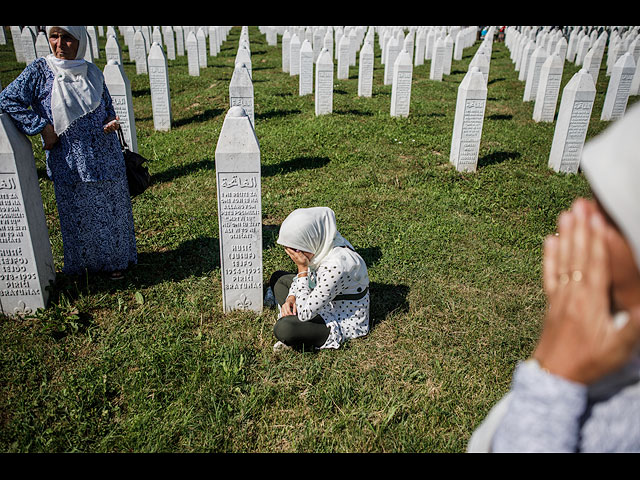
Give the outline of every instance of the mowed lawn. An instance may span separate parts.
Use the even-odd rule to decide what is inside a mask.
[[[429,80],[429,62],[414,68],[409,118],[390,117],[391,85],[384,85],[380,49],[376,35],[373,97],[357,97],[357,67],[352,67],[348,80],[334,80],[334,113],[316,118],[313,95],[298,96],[298,78],[281,71],[281,46],[269,46],[257,27],[250,27],[256,130],[261,148],[264,282],[274,270],[294,268],[286,254],[275,242],[281,222],[295,207],[328,206],[335,210],[340,231],[367,260],[371,282],[371,333],[338,349],[312,353],[272,352],[275,311],[222,313],[214,150],[229,103],[228,92],[241,27],[233,26],[221,51],[196,78],[188,75],[186,56],[168,62],[174,125],[169,133],[154,131],[148,75],[138,75],[123,46],[125,70],[131,83],[140,153],[148,158],[154,184],[133,202],[139,261],[119,283],[97,275],[70,277],[59,274],[47,309],[28,319],[2,319],[0,342],[0,449],[5,452],[464,452],[470,435],[496,401],[508,390],[514,365],[532,352],[544,314],[545,300],[541,286],[541,248],[544,237],[554,231],[557,215],[579,196],[591,196],[585,176],[558,174],[546,167],[555,124],[533,122],[533,102],[522,102],[524,89],[504,44],[494,42],[478,172],[458,174],[448,162],[458,87],[480,42],[467,49],[441,83]],[[62,244],[52,184],[46,177],[40,137],[32,138],[57,272],[63,267]],[[0,47],[0,81],[4,87],[21,73],[7,29],[8,44]],[[604,60],[587,137],[592,137],[610,124],[599,120],[608,81]],[[566,61],[562,88],[580,67]],[[94,62],[103,69],[105,37],[100,37],[101,57]]]

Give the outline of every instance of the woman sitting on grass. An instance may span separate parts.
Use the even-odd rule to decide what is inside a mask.
[[[365,335],[369,332],[369,281],[366,264],[362,258],[337,230],[335,213],[328,207],[314,207],[295,210],[286,218],[281,227],[277,243],[282,245],[297,267],[297,273],[276,272],[271,276],[270,284],[280,309],[278,320],[274,327],[274,334],[278,340],[273,349],[291,347],[302,350],[337,348],[347,340]]]

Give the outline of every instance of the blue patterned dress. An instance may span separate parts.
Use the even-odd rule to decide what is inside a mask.
[[[106,119],[116,117],[107,87],[104,85],[103,95],[99,106],[92,112],[75,120],[59,138],[59,142],[46,153],[47,174],[53,182],[63,242],[64,258],[63,272],[67,274],[82,274],[87,270],[91,272],[108,272],[128,269],[131,264],[138,263],[131,201],[129,193],[123,156],[116,133],[105,134],[102,127]],[[10,115],[18,129],[26,135],[39,134],[47,124],[53,124],[51,109],[51,95],[54,75],[43,57],[30,63],[21,74],[0,93],[0,110]]]

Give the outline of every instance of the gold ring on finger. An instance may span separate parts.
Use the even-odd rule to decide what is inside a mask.
[[[569,274],[565,273],[561,273],[558,278],[558,281],[560,286],[564,286],[568,284],[570,280]]]
[[[575,281],[576,282],[580,282],[583,278],[583,273],[579,270],[574,270],[571,275],[571,280]]]

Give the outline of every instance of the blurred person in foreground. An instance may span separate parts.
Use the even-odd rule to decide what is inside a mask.
[[[510,392],[495,406],[471,438],[468,447],[468,452],[636,452],[640,450],[640,103],[627,110],[627,114],[586,145],[582,156],[581,167],[592,188],[594,200],[577,199],[570,210],[561,214],[557,222],[557,234],[546,238],[544,246],[543,281],[548,307],[541,335],[531,359],[520,363],[515,369]]]

